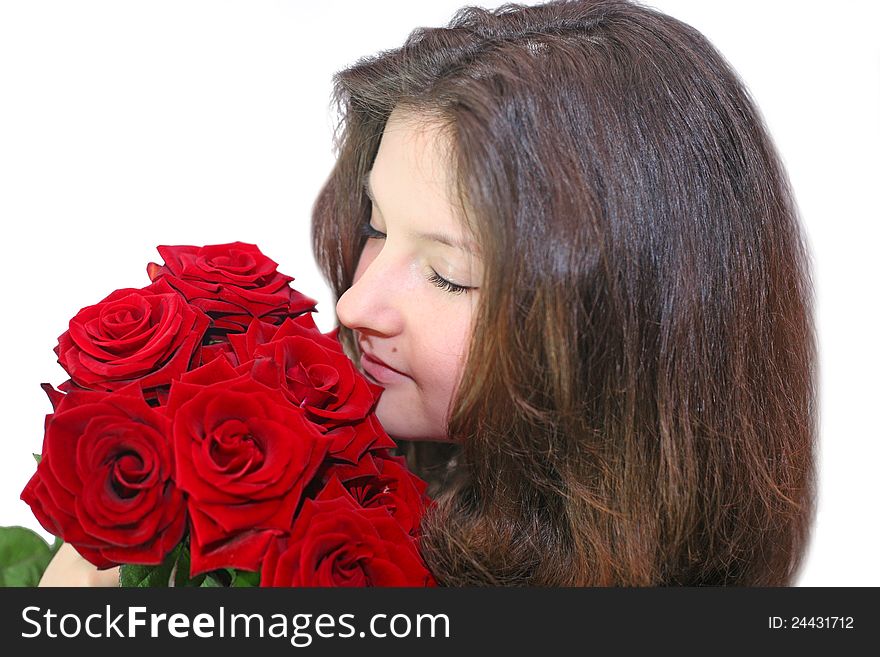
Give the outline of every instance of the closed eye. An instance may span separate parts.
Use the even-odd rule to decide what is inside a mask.
[[[432,270],[432,274],[428,278],[428,280],[438,287],[447,291],[453,294],[459,294],[466,293],[475,288],[458,285],[441,277],[436,271]]]
[[[428,279],[433,285],[450,293],[455,295],[466,293],[476,288],[459,285],[448,280],[439,275],[436,271],[432,269]],[[369,222],[365,222],[360,225],[360,234],[367,239],[386,239],[386,234],[376,230]]]

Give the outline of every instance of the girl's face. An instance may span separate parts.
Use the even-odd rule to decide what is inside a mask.
[[[482,269],[476,245],[468,240],[449,193],[450,174],[445,156],[448,142],[433,125],[417,125],[395,109],[386,125],[372,170],[367,178],[372,205],[370,223],[364,227],[369,237],[359,259],[352,286],[339,298],[336,309],[340,323],[352,329],[363,354],[360,365],[366,376],[385,388],[376,410],[378,418],[392,438],[415,440],[447,440],[446,424],[450,404],[464,365],[478,296]]]

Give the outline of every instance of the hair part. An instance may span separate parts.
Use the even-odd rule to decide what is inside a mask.
[[[342,116],[335,140],[338,159],[313,208],[313,250],[338,299],[351,285],[363,243],[357,227],[370,216],[359,182],[372,165],[386,121],[395,107],[440,127],[454,145],[449,155],[466,226],[481,247],[485,271],[467,362],[450,414],[448,433],[454,444],[406,444],[411,464],[432,483],[437,502],[423,523],[422,551],[438,581],[447,585],[789,585],[797,573],[806,547],[815,504],[816,350],[808,253],[785,172],[754,103],[733,70],[697,30],[668,16],[630,2],[556,1],[537,6],[463,7],[445,28],[418,28],[400,48],[362,59],[336,76],[334,99]],[[358,357],[350,329],[338,332],[350,356]]]

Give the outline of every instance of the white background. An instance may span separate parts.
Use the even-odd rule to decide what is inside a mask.
[[[158,244],[203,244],[239,240],[258,244],[305,293],[319,300],[318,324],[325,332],[335,325],[331,296],[310,255],[309,228],[311,206],[332,165],[330,92],[332,74],[364,56],[401,45],[413,27],[444,25],[464,0],[342,2],[149,0],[145,1],[0,1],[0,225],[3,235],[0,281],[0,409],[2,420],[0,472],[0,524],[41,528],[18,496],[36,466],[30,454],[41,450],[43,417],[51,407],[38,384],[66,379],[51,350],[70,319],[81,307],[95,303],[115,288],[148,284],[145,269]],[[789,170],[813,253],[821,356],[820,496],[812,543],[799,585],[880,585],[877,476],[880,446],[875,410],[878,406],[877,247],[880,238],[876,193],[880,178],[880,43],[875,32],[880,13],[874,1],[801,2],[658,0],[652,5],[702,30],[742,76],[763,113]]]

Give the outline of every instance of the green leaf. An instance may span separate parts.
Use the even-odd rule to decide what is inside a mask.
[[[36,587],[57,548],[49,546],[43,538],[31,530],[20,526],[0,527],[0,587]],[[57,544],[60,539],[55,539]]]
[[[260,572],[255,572],[240,570],[235,570],[231,586],[234,587],[258,587],[260,583]]]
[[[131,587],[241,587],[254,587],[259,585],[260,575],[257,573],[229,568],[215,570],[189,578],[191,557],[187,539],[183,539],[159,566],[123,565],[120,569],[120,585]]]
[[[42,455],[41,454],[33,453],[32,454],[38,465],[40,463],[42,459]]]
[[[186,538],[173,549],[160,566],[124,565],[120,568],[120,586],[161,588],[170,586],[177,587],[190,587],[210,586],[214,584],[205,584],[206,574],[202,574],[190,579],[190,553]]]
[[[160,565],[156,566],[123,564],[120,568],[120,587],[157,588],[168,587],[173,572],[183,545],[179,543],[166,557]]]
[[[176,573],[174,587],[200,587],[206,576],[205,574],[200,574],[193,578],[190,578],[190,571],[191,563],[190,550],[186,544],[181,549]]]
[[[203,587],[223,587],[224,585],[222,581],[221,582],[218,575],[215,571],[207,574],[200,586]]]

